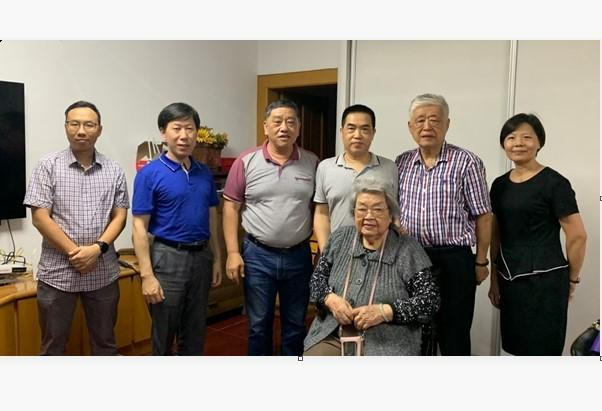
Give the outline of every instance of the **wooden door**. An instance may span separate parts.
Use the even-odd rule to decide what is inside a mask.
[[[265,138],[263,127],[265,107],[270,103],[280,98],[288,98],[296,102],[300,106],[301,126],[301,132],[298,143],[301,147],[313,151],[321,159],[334,156],[337,136],[336,126],[337,94],[337,69],[323,69],[319,70],[265,75],[258,75],[257,124],[257,145],[261,145]]]
[[[312,95],[293,91],[283,90],[280,94],[280,98],[286,98],[292,100],[299,106],[301,127],[300,134],[297,143],[300,147],[311,151],[321,159],[334,155],[334,144],[335,140],[332,135],[333,131],[332,119],[329,112],[331,109],[328,97]]]

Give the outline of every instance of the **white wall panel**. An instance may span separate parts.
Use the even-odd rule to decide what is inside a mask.
[[[103,132],[97,144],[99,150],[120,163],[125,170],[130,196],[135,172],[134,166],[137,146],[142,141],[154,138],[160,140],[157,124],[157,116],[160,110],[171,102],[182,101],[191,104],[199,111],[202,123],[229,134],[232,141],[223,154],[233,155],[254,144],[255,133],[257,55],[257,43],[250,41],[4,41],[0,44],[0,79],[25,83],[26,137],[26,166],[28,179],[35,164],[45,154],[68,147],[63,126],[65,107],[79,99],[89,100],[97,105],[102,115]],[[41,237],[33,227],[28,213],[27,219],[12,222],[17,247],[23,247],[27,258],[37,265]],[[116,243],[117,248],[131,246],[131,214],[126,227]],[[0,226],[0,248],[7,250],[12,249],[6,225]]]
[[[443,94],[450,105],[451,126],[446,140],[471,150],[481,157],[486,164],[488,184],[510,167],[498,143],[499,130],[506,119],[506,104],[510,89],[509,81],[510,41],[358,41],[351,95],[356,103],[366,104],[375,109],[377,117],[377,133],[373,148],[375,152],[393,158],[402,151],[416,147],[407,130],[408,104],[415,95],[426,92]],[[546,146],[540,154],[540,160],[554,168],[570,179],[576,192],[582,216],[589,233],[588,250],[583,271],[584,282],[579,288],[576,300],[570,307],[565,354],[573,339],[590,323],[599,316],[600,299],[599,252],[599,196],[600,179],[599,156],[600,149],[599,60],[599,41],[518,41],[515,99],[515,112],[536,112],[541,118],[548,134]],[[472,332],[473,354],[491,354],[495,345],[496,312],[492,309],[486,296],[488,287],[487,283],[479,286]]]
[[[509,41],[358,41],[355,72],[354,102],[368,105],[375,110],[377,119],[375,140],[373,144],[373,151],[393,159],[402,152],[417,147],[407,128],[409,102],[417,95],[428,92],[444,95],[450,107],[450,127],[445,140],[470,150],[482,158],[486,167],[488,184],[504,170],[505,163],[497,142],[499,129],[505,119],[508,88]],[[472,332],[472,349],[474,354],[488,355],[492,353],[492,327],[493,309],[487,297],[488,285],[488,281],[478,288]]]
[[[258,42],[258,47],[257,66],[259,75],[314,70],[330,68],[337,68],[339,64],[340,50],[342,42],[334,40],[264,40]]]
[[[518,41],[516,112],[534,112],[540,117],[546,131],[546,143],[539,155],[540,162],[553,168],[569,179],[576,194],[581,215],[588,233],[587,253],[582,272],[583,282],[578,286],[575,301],[569,305],[569,317],[565,349],[568,354],[571,342],[592,322],[600,316],[600,219],[599,215],[600,159],[600,110],[599,95],[600,91],[599,68],[600,48],[599,41]]]

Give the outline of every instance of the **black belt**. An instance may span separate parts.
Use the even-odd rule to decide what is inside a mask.
[[[182,243],[173,241],[158,237],[154,237],[154,241],[175,248],[179,250],[194,251],[200,251],[204,250],[207,246],[209,240],[203,240],[195,242],[187,243]]]
[[[308,245],[309,237],[301,242],[290,247],[280,248],[270,246],[263,243],[251,235],[247,233],[247,238],[252,242],[257,245],[267,250],[275,252],[283,252],[283,253],[295,251],[295,250],[304,246]]]

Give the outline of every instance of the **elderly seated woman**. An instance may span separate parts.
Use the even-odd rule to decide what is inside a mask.
[[[369,177],[361,177],[355,180],[353,210],[355,225],[342,227],[333,232],[312,276],[310,285],[312,301],[316,303],[318,313],[311,326],[304,343],[305,355],[361,355],[354,349],[361,346],[346,343],[348,334],[362,339],[363,355],[421,355],[421,325],[429,322],[439,306],[439,293],[430,271],[431,261],[416,240],[406,235],[400,235],[391,222],[398,220],[399,212],[396,200],[387,192],[385,183]],[[341,335],[344,343],[341,348]]]

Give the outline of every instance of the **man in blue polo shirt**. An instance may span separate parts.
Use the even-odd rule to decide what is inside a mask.
[[[134,182],[133,203],[133,239],[142,279],[142,292],[149,305],[152,321],[152,355],[169,355],[175,337],[177,338],[177,355],[201,355],[203,351],[208,296],[210,285],[216,287],[221,283],[222,260],[217,240],[217,207],[219,203],[211,172],[206,166],[194,160],[191,155],[196,143],[197,132],[200,125],[199,115],[192,107],[184,103],[173,103],[164,108],[158,116],[158,124],[161,135],[167,146],[167,151],[140,170]],[[153,234],[154,240],[150,246],[148,234]]]

